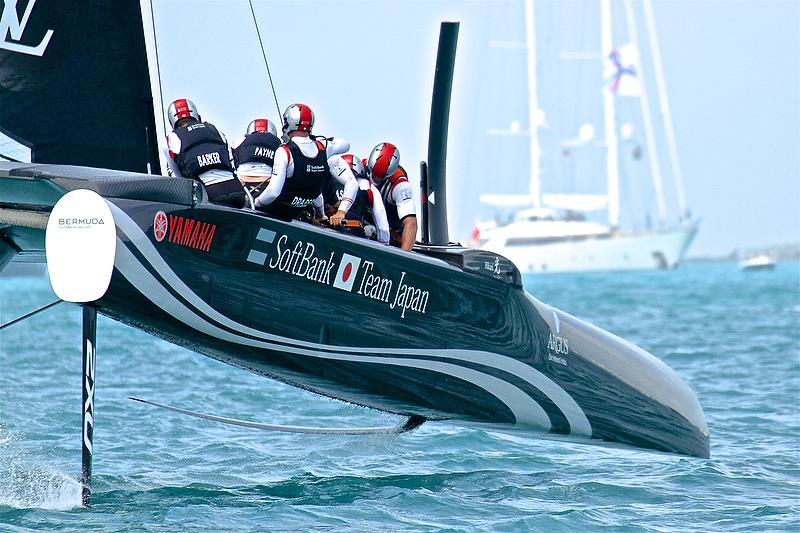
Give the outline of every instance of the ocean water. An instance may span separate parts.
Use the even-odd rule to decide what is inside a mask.
[[[702,404],[711,433],[711,460],[562,443],[431,423],[409,434],[389,437],[317,436],[275,433],[225,426],[159,410],[127,399],[134,396],[231,417],[274,423],[331,426],[392,425],[400,419],[322,398],[237,370],[100,317],[98,337],[95,447],[92,508],[80,507],[80,310],[65,303],[0,332],[0,531],[54,530],[120,531],[800,531],[800,263],[780,263],[773,272],[739,272],[734,263],[685,266],[676,271],[627,274],[553,275],[525,278],[526,288],[537,298],[624,337],[662,358],[690,383]],[[0,278],[0,322],[4,323],[55,299],[45,277]]]

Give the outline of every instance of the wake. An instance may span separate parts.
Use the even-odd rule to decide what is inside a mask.
[[[5,507],[24,509],[68,510],[81,507],[81,487],[78,480],[58,470],[56,466],[32,461],[27,451],[19,446],[19,437],[0,426],[0,508]]]

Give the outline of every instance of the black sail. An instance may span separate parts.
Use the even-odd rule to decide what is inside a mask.
[[[0,19],[0,161],[68,164],[142,172],[159,169],[153,107],[140,5],[138,1],[113,2],[100,0],[69,2],[62,0],[0,0],[2,15]]]

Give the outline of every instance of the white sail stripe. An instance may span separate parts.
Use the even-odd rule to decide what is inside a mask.
[[[225,330],[211,323],[188,308],[171,293],[134,257],[120,239],[117,246],[116,266],[125,278],[143,295],[155,305],[177,320],[202,333],[232,343],[300,355],[333,360],[390,365],[430,370],[461,379],[485,390],[506,405],[516,418],[517,423],[531,426],[546,431],[550,431],[551,425],[549,417],[539,404],[523,391],[510,383],[490,375],[454,364],[427,360],[361,355],[332,352],[327,353],[309,349],[289,346],[245,337]]]
[[[365,348],[359,347],[341,346],[337,348],[342,352],[411,355],[417,356],[430,355],[490,366],[512,374],[531,384],[544,394],[562,411],[570,426],[570,434],[590,437],[592,433],[591,426],[583,410],[566,391],[541,372],[528,365],[510,357],[486,351],[450,349],[430,350],[420,349]],[[164,260],[138,225],[123,211],[111,202],[108,202],[114,212],[117,225],[156,271],[161,275],[168,285],[203,313],[220,323],[241,333],[313,349],[330,348],[329,346],[280,336],[260,331],[234,321],[217,311],[198,296],[184,283]]]

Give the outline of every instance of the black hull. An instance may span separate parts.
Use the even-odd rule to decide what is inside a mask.
[[[18,191],[23,181],[56,183],[63,190],[92,187],[109,201],[117,229],[117,247],[111,286],[97,304],[100,313],[202,354],[322,395],[389,412],[489,427],[540,432],[548,436],[596,443],[600,440],[649,449],[707,457],[709,441],[701,410],[689,387],[664,364],[637,347],[534,300],[521,289],[517,272],[507,261],[486,253],[457,248],[420,250],[429,254],[407,253],[299,222],[285,223],[255,213],[216,206],[190,198],[198,190],[177,179],[175,189],[149,188],[146,176],[128,175],[138,181],[137,194],[106,191],[96,180],[80,181],[81,170],[65,167],[75,175],[59,181],[32,171],[17,172],[17,179],[0,171],[0,187],[12,183]],[[10,225],[0,232],[22,252],[35,253],[38,229]],[[7,203],[7,210],[46,211],[51,200],[42,202],[32,193]],[[154,232],[154,220],[168,223]]]

